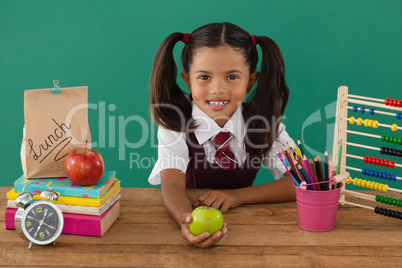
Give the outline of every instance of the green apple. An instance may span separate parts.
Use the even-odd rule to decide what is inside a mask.
[[[223,216],[221,211],[217,209],[209,207],[204,206],[200,206],[193,210],[191,214],[192,219],[189,225],[189,228],[192,234],[199,235],[205,232],[209,232],[211,236],[216,232],[222,229],[223,223]]]

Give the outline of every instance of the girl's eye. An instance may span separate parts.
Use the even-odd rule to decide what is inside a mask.
[[[201,80],[210,80],[210,79],[207,75],[203,75],[198,78]]]
[[[238,78],[238,77],[234,75],[230,75],[230,77],[229,75],[227,79],[230,80],[234,80]]]

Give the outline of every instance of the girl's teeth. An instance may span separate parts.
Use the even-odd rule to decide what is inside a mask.
[[[214,102],[211,101],[210,104],[213,106],[220,106],[228,103],[229,101]]]

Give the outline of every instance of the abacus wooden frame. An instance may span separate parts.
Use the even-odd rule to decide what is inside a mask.
[[[347,86],[340,86],[338,89],[336,111],[335,127],[334,131],[333,154],[333,161],[332,165],[337,167],[337,163],[339,151],[339,147],[338,142],[342,139],[342,147],[340,169],[340,173],[346,172],[347,152],[347,132],[343,131],[348,129],[348,121],[343,118],[348,118],[348,106],[350,102],[356,103],[369,106],[402,112],[402,108],[391,106],[387,106],[384,104],[374,103],[365,100],[370,100],[381,101],[381,99],[376,99],[363,96],[350,95]],[[345,185],[347,183],[343,183],[340,200],[340,204],[352,204],[345,200],[345,192],[350,193],[354,191],[346,190]],[[357,98],[363,98],[363,100],[357,100]],[[352,102],[349,97],[353,97]],[[397,130],[401,129],[399,126]]]

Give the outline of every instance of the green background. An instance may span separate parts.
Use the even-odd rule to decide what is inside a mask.
[[[0,0],[0,65],[1,139],[0,162],[1,167],[0,186],[10,186],[21,175],[20,150],[24,122],[23,103],[24,89],[51,88],[53,79],[58,79],[62,87],[80,86],[87,85],[89,89],[89,103],[97,105],[98,109],[89,109],[89,120],[93,141],[104,143],[94,148],[102,154],[107,170],[116,170],[123,187],[151,187],[147,181],[157,154],[155,128],[149,116],[148,108],[149,96],[149,84],[154,54],[161,41],[171,32],[190,32],[206,23],[227,21],[238,25],[252,34],[269,36],[278,43],[283,53],[286,66],[287,81],[291,92],[284,122],[290,135],[295,139],[302,139],[310,154],[322,154],[327,149],[332,152],[333,128],[337,88],[342,85],[348,85],[350,93],[381,98],[388,97],[402,99],[401,88],[402,37],[401,28],[402,1],[262,1],[228,1],[148,1],[142,0],[116,1],[6,1]],[[257,176],[257,184],[272,180],[271,174],[263,168]],[[143,167],[130,166],[130,155],[139,156]],[[131,148],[122,143],[123,138],[131,143],[146,142],[138,148]],[[370,138],[358,140],[380,147],[381,143]],[[183,46],[180,42],[176,47],[178,56]],[[396,134],[384,128],[381,134]],[[126,122],[125,128],[119,128],[119,121]]]

